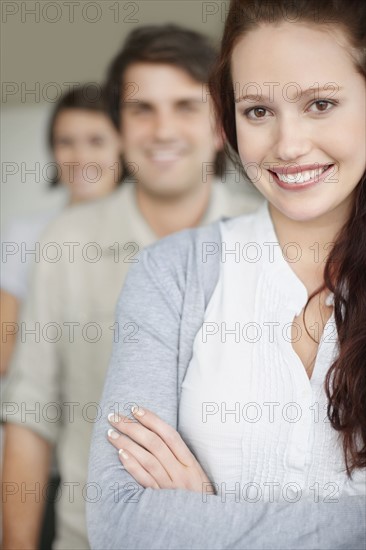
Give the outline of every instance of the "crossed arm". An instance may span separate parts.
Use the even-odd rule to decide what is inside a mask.
[[[127,466],[127,461],[136,458],[126,438],[126,430],[111,417],[112,425],[107,418],[112,413],[131,418],[131,406],[136,406],[155,413],[161,421],[176,431],[179,387],[177,374],[181,341],[181,327],[182,289],[171,279],[162,281],[163,266],[146,251],[130,271],[117,308],[117,320],[121,329],[132,323],[137,329],[135,342],[122,338],[115,344],[101,404],[100,419],[95,428],[90,457],[89,482],[96,489],[95,498],[87,503],[88,529],[92,549],[156,548],[167,549],[189,548],[204,549],[267,549],[363,548],[365,544],[365,497],[342,497],[338,503],[315,502],[303,498],[295,503],[248,502],[222,501],[221,496],[209,492],[205,495],[197,489],[206,475],[196,468],[194,487],[184,478],[183,487],[171,484],[171,474],[157,488],[150,479],[137,477],[138,466]],[[158,435],[159,429],[167,432],[167,426],[157,424],[157,419],[137,420],[138,424]],[[128,444],[131,456],[126,460],[116,451],[124,445],[126,451]],[[111,425],[116,428],[120,443],[111,444]],[[180,446],[179,439],[173,437],[169,448]],[[189,458],[182,447],[180,458],[182,463]],[[158,466],[150,461],[153,471]],[[130,426],[128,436],[134,436]],[[160,444],[159,452],[166,452]]]

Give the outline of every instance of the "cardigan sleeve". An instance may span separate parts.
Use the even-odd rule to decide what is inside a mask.
[[[185,289],[183,281],[187,279],[187,265],[176,259],[186,257],[184,250],[179,254],[182,239],[177,241],[174,236],[144,250],[128,275],[117,308],[118,337],[115,342],[100,407],[99,421],[95,424],[90,456],[87,507],[88,532],[92,549],[251,549],[328,549],[365,548],[365,501],[364,497],[343,497],[337,503],[317,502],[301,499],[295,503],[251,502],[237,502],[229,496],[224,502],[219,495],[204,496],[200,493],[181,490],[143,488],[121,465],[116,451],[107,439],[108,414],[113,411],[128,415],[132,403],[149,408],[176,429],[179,391],[178,376],[179,348],[182,344],[180,331],[183,307],[191,295],[197,297],[197,285],[192,278]]]

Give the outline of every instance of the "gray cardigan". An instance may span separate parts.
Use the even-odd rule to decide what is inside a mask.
[[[319,502],[303,497],[297,502],[235,502],[235,498],[228,495],[224,501],[217,495],[207,496],[206,503],[203,494],[184,490],[162,490],[144,489],[122,467],[115,450],[106,438],[108,413],[119,410],[127,416],[133,403],[149,408],[176,429],[181,385],[191,357],[194,339],[202,324],[205,310],[218,280],[220,261],[220,230],[218,222],[206,227],[184,231],[168,237],[145,249],[129,272],[117,308],[118,334],[116,338],[92,442],[89,471],[89,483],[86,494],[88,530],[92,549],[280,549],[364,549],[366,542],[365,497],[341,497],[339,502]]]

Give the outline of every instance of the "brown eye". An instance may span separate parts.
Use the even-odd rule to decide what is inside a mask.
[[[73,142],[71,138],[63,137],[59,137],[61,138],[55,138],[54,142],[54,146],[57,147],[68,147],[72,146]]]
[[[338,102],[326,100],[319,99],[311,104],[309,111],[318,114],[325,113],[332,110],[338,103]]]
[[[93,137],[90,140],[91,145],[95,146],[99,146],[103,145],[104,141],[105,140],[101,137],[97,136]]]
[[[328,103],[324,101],[319,101],[317,104],[317,106],[319,111],[323,111],[327,110],[328,106]]]
[[[265,115],[265,109],[261,108],[254,108],[253,111],[255,115],[256,118],[263,118]]]
[[[243,114],[244,114],[244,116],[253,121],[254,121],[266,118],[271,115],[270,111],[269,111],[264,107],[258,106],[260,107],[252,107],[251,109],[247,109]]]

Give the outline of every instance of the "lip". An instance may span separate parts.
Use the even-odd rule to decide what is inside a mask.
[[[326,179],[334,165],[335,164],[326,164],[322,165],[316,164],[318,165],[306,165],[306,168],[302,167],[300,171],[299,168],[295,169],[295,172],[283,172],[276,169],[277,173],[269,169],[268,170],[273,180],[277,185],[283,189],[296,192],[296,191],[300,191],[314,187],[320,184]],[[327,166],[329,167],[319,176],[314,179],[308,181],[303,183],[297,183],[291,184],[281,181],[278,177],[276,173],[282,174],[286,175],[292,173],[296,173],[303,172],[309,170],[316,169]]]
[[[289,175],[299,173],[306,171],[315,170],[329,166],[334,163],[325,163],[323,164],[317,163],[313,164],[299,165],[284,167],[274,167],[268,171],[270,171],[281,175]]]
[[[173,162],[179,160],[181,157],[181,155],[172,155],[162,156],[154,155],[150,157],[151,160],[155,162]]]

